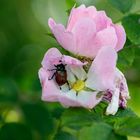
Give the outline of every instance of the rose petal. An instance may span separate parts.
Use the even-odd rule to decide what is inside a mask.
[[[96,17],[96,14],[97,12],[95,7],[93,6],[87,7],[86,9],[85,5],[82,5],[76,8],[73,7],[71,11],[67,26],[67,30],[70,31],[72,30],[76,23],[79,19],[84,17],[85,19],[85,17],[88,18],[86,17],[93,18],[95,15]]]
[[[60,97],[59,95],[59,102],[65,107],[69,107],[72,106],[70,107],[78,106],[76,107],[81,106],[79,103],[78,101],[77,103],[76,91],[72,89],[71,91],[70,89],[70,91],[66,93],[62,93]]]
[[[52,49],[49,49],[45,55],[41,64],[42,64],[43,68],[45,68],[47,70],[53,68],[53,64],[54,66],[56,59],[58,61],[62,56],[62,55],[59,51],[59,50],[55,48],[50,48]],[[55,61],[54,62],[54,63],[51,62]]]
[[[49,26],[52,31],[52,32],[57,40],[61,46],[67,50],[72,51],[70,52],[74,52],[76,48],[75,45],[75,41],[72,33],[68,31],[66,31],[64,26],[61,24],[56,24],[54,20],[50,18],[48,22]]]
[[[97,12],[97,11],[95,6],[89,6],[89,8],[88,6],[86,10],[88,11],[88,14],[90,18],[94,18],[96,16]]]
[[[126,99],[130,99],[129,92],[126,79],[125,78],[122,72],[117,68],[116,69],[115,76],[116,82],[119,82],[120,92],[121,92],[121,96]]]
[[[118,40],[117,44],[115,48],[116,51],[118,51],[122,49],[125,43],[126,39],[126,34],[124,29],[122,25],[114,25],[114,29],[115,28]]]
[[[117,38],[115,30],[113,27],[109,27],[101,31],[99,31],[96,35],[96,36],[93,41],[92,46],[90,50],[91,53],[92,51],[92,56],[94,57],[96,56],[98,52],[101,48],[107,46],[105,47],[110,47],[115,48],[117,43]]]
[[[72,84],[76,82],[76,80],[75,76],[72,71],[71,72],[70,66],[66,66],[67,75],[67,79],[70,84]]]
[[[41,85],[43,87],[47,76],[45,75],[47,75],[45,69],[41,68],[40,68],[38,73]]]
[[[111,115],[109,114],[114,115],[115,115],[118,110],[119,106],[119,98],[120,92],[118,88],[116,88],[115,92],[113,94],[111,102],[108,106],[106,112],[107,115]]]
[[[75,5],[71,10],[70,15],[68,20],[67,29],[67,30],[71,31],[72,28],[75,23],[79,17],[80,16],[81,16],[80,12],[81,14],[84,9],[85,9],[85,5],[82,5],[77,8],[75,8]]]
[[[112,20],[108,17],[107,16],[105,12],[106,11],[98,11],[95,17],[94,18],[95,24],[96,22],[96,27],[97,31],[100,31],[106,28],[112,24]]]
[[[115,70],[116,65],[117,55],[114,49],[110,47],[103,47],[98,53],[93,62],[89,70],[87,77],[88,77],[86,82],[86,86],[92,89],[95,89],[100,91],[104,91],[108,89],[113,89],[114,87]]]
[[[60,103],[65,107],[79,107],[81,106],[86,108],[91,109],[101,101],[101,99],[97,99],[96,96],[98,92],[92,92],[82,91],[76,95],[76,92],[74,90],[70,90],[69,92],[61,94],[61,96],[59,98]]]
[[[82,18],[78,20],[72,30],[74,37],[76,40],[76,48],[74,52],[73,50],[73,53],[78,55],[87,56],[89,57],[92,56],[91,48],[93,45],[93,39],[95,36],[96,30],[96,26],[93,20],[89,18]]]
[[[48,79],[50,75],[51,74],[47,71],[45,71],[42,67],[39,71],[39,77],[42,84],[42,100],[46,101],[55,102],[53,101],[58,101],[58,96],[59,96],[61,92],[59,88],[55,82],[54,80],[48,80]]]
[[[82,91],[79,92],[77,98],[78,101],[81,105],[82,106],[86,108],[92,109],[94,107],[100,102],[102,98],[99,98],[99,99],[96,97],[98,93],[99,92],[91,92],[82,90]]]
[[[87,75],[84,69],[83,68],[83,67],[78,66],[80,67],[72,66],[70,68],[73,73],[77,78],[77,79],[81,80],[85,80],[87,77]]]
[[[56,25],[55,21],[51,18],[48,19],[48,24],[51,30],[56,26]]]
[[[84,63],[77,59],[70,56],[64,55],[63,54],[62,61],[66,64],[71,65],[75,66],[73,65],[78,66],[82,66],[87,64],[87,62],[84,62]]]

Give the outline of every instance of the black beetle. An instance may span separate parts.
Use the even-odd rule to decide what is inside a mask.
[[[51,71],[55,71],[52,76],[52,77],[47,80],[52,80],[54,77],[55,76],[56,83],[60,86],[61,86],[67,83],[67,84],[70,90],[69,84],[67,80],[67,72],[65,68],[66,64],[65,65],[61,63],[57,65],[53,65],[55,66],[55,69],[48,70]],[[59,62],[61,62],[60,60]],[[61,87],[60,88],[61,90]]]

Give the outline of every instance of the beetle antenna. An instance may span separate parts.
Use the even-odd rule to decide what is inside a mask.
[[[48,69],[48,71],[53,71],[58,69]]]

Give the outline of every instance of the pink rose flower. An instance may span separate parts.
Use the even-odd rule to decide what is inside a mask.
[[[72,8],[69,18],[68,23],[66,28],[61,24],[56,24],[54,20],[51,17],[48,22],[50,28],[55,37],[61,46],[65,49],[77,55],[82,56],[93,58],[97,55],[99,50],[103,47],[111,47],[118,51],[122,49],[126,40],[126,35],[124,29],[121,25],[117,25],[113,24],[111,19],[108,17],[104,11],[97,11],[95,7],[91,6],[86,8],[85,5],[82,5],[76,8]]]
[[[39,71],[39,77],[41,82],[42,88],[42,100],[52,102],[60,102],[63,106],[68,107],[70,106],[77,107],[81,106],[87,108],[92,108],[96,105],[102,100],[103,96],[98,97],[98,93],[109,90],[114,90],[115,88],[114,79],[115,81],[115,76],[116,64],[117,56],[116,52],[114,48],[108,47],[102,47],[104,48],[100,49],[91,66],[87,74],[83,68],[83,65],[87,65],[76,59],[69,56],[63,55],[55,48],[53,48],[49,49],[47,53],[45,55],[42,62],[42,67]],[[62,63],[65,65],[65,66],[67,74],[67,80],[69,84],[69,87],[67,83],[61,86],[61,90],[55,79],[55,75],[53,79],[49,80],[56,71],[52,69],[56,68],[55,66]]]
[[[87,77],[87,75],[85,71],[82,66],[88,63],[83,63],[80,61],[76,59],[69,56],[63,55],[55,48],[52,48],[48,50],[43,59],[42,63],[42,67],[39,71],[39,76],[42,87],[42,100],[52,102],[59,102],[65,107],[73,106],[77,107],[81,106],[87,108],[92,108],[101,101],[101,99],[97,99],[96,96],[98,92],[96,91],[90,90],[92,91],[86,91],[85,88],[85,81]],[[61,86],[61,90],[55,79],[55,75],[53,79],[49,80],[52,75],[53,75],[55,71],[50,71],[53,69],[55,69],[55,65],[61,64],[59,63],[63,63],[65,66],[67,74],[67,80],[69,84],[70,87],[68,87],[67,83]]]

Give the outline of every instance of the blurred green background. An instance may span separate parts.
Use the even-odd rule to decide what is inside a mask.
[[[59,104],[55,103],[46,103],[40,100],[41,94],[41,89],[38,77],[38,69],[40,68],[41,64],[40,64],[44,54],[51,47],[57,47],[58,45],[54,39],[47,35],[47,33],[49,30],[47,22],[49,17],[53,17],[56,21],[62,23],[66,25],[68,15],[66,11],[72,7],[75,1],[71,0],[1,0],[0,3],[0,140],[29,140],[44,140],[44,139],[48,140],[51,136],[52,131],[54,128],[54,118],[59,118],[61,113],[63,109]],[[131,48],[126,48],[121,52],[119,52],[119,56],[118,65],[125,74],[128,82],[131,98],[129,102],[129,106],[140,116],[140,46],[135,47],[131,42]],[[113,5],[107,0],[77,0],[77,4],[95,5],[99,11],[101,9],[106,11],[107,15],[112,18],[115,23],[120,21],[123,17],[129,14],[121,12]],[[129,13],[139,13],[140,9],[140,0],[131,1],[134,2]],[[128,40],[126,44],[130,44],[129,40]]]

